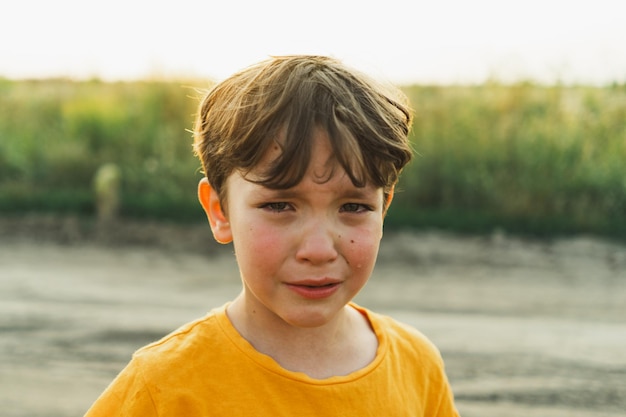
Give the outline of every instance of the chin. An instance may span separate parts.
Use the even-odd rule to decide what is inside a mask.
[[[312,309],[303,308],[295,314],[287,314],[282,317],[285,322],[291,326],[303,328],[314,328],[323,326],[334,320],[337,317],[341,310],[322,309],[310,308]]]

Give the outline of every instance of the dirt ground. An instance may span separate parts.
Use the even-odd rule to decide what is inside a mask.
[[[461,237],[436,232],[412,233],[387,233],[384,238],[377,267],[369,284],[358,297],[356,302],[416,326],[437,344],[443,355],[462,417],[540,416],[545,417],[614,417],[626,415],[626,245],[585,237],[548,241],[522,240],[497,233],[487,237]],[[101,229],[72,218],[62,220],[46,218],[0,219],[0,415],[7,417],[64,417],[81,416],[138,348],[234,297],[239,292],[239,280],[230,248],[213,244],[207,227],[123,223]]]

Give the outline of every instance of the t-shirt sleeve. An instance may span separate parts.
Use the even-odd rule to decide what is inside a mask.
[[[432,344],[434,363],[432,370],[431,381],[432,387],[430,391],[430,395],[432,399],[433,404],[436,404],[436,410],[429,414],[430,415],[440,417],[460,417],[455,405],[453,393],[445,371],[445,366],[439,350]]]
[[[435,415],[438,417],[459,417],[459,413],[455,406],[454,401],[453,394],[450,386],[447,380],[444,375],[443,383],[440,385],[439,394],[440,394],[438,404],[437,411]]]
[[[145,417],[156,416],[157,414],[153,399],[146,384],[137,359],[133,359],[112,382],[96,401],[92,405],[85,415],[85,417],[108,417],[112,416],[129,417],[136,417],[140,416]]]

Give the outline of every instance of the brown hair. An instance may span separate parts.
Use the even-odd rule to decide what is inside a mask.
[[[247,68],[216,85],[202,100],[196,120],[194,135],[194,149],[201,162],[209,183],[219,194],[223,202],[226,196],[224,184],[228,176],[235,170],[241,170],[245,175],[256,167],[271,145],[277,144],[282,152],[256,182],[273,189],[287,189],[299,183],[307,170],[311,155],[311,138],[316,128],[325,130],[330,139],[334,157],[345,171],[355,186],[361,187],[369,183],[383,188],[385,199],[397,181],[399,173],[411,158],[412,154],[408,138],[412,117],[405,95],[398,91],[384,88],[358,72],[347,68],[337,60],[328,57],[307,55],[274,57]]]

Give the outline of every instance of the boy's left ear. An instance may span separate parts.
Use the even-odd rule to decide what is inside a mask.
[[[206,177],[199,181],[198,190],[198,198],[207,216],[215,240],[220,243],[225,244],[232,242],[232,233],[229,221],[223,209],[218,193],[209,183]]]
[[[395,185],[390,190],[386,198],[386,200],[384,203],[383,211],[383,215],[387,215],[386,214],[390,206],[394,196]]]

